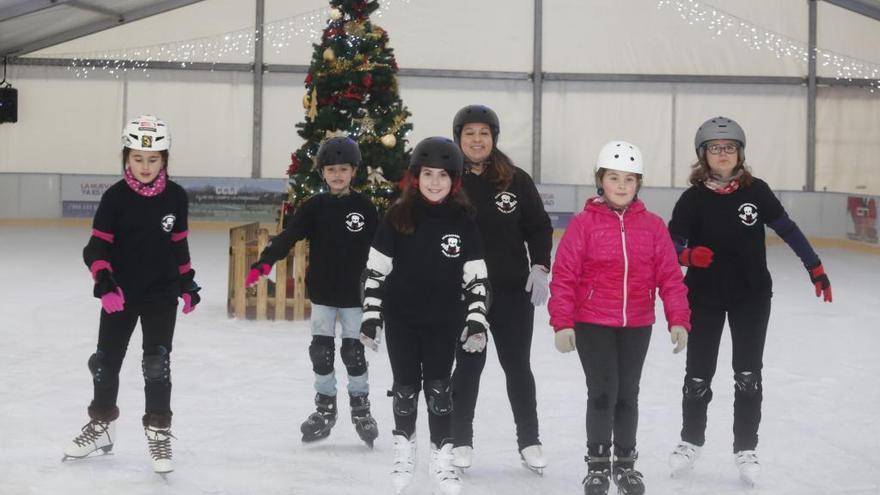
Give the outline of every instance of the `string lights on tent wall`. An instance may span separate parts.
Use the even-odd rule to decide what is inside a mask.
[[[118,78],[127,73],[138,71],[149,77],[151,62],[173,63],[185,68],[192,64],[216,64],[253,55],[260,31],[251,27],[210,36],[146,46],[100,51],[53,54],[54,57],[71,59],[68,68],[79,78],[88,78],[89,74],[99,70]],[[263,50],[280,54],[295,43],[318,39],[328,18],[334,15],[333,9],[321,8],[263,24]],[[374,17],[380,17],[391,8],[400,4],[407,4],[412,0],[384,0],[381,8]]]
[[[704,27],[713,39],[731,35],[751,49],[768,51],[780,59],[785,57],[794,58],[806,64],[809,60],[809,46],[805,43],[769,30],[729,13],[710,4],[696,0],[658,0],[658,9],[674,9],[684,21],[691,25]],[[880,64],[862,60],[816,47],[816,65],[832,68],[836,79],[848,80],[859,79],[869,80],[869,90],[873,93],[880,88]]]

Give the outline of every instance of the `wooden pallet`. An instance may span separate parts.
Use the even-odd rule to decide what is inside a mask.
[[[251,265],[257,261],[259,255],[269,242],[269,229],[261,228],[258,222],[230,228],[228,304],[228,313],[231,318],[263,320],[302,320],[309,317],[311,305],[307,297],[305,282],[305,273],[308,262],[308,241],[297,242],[286,257],[275,264],[275,282],[264,276],[253,288],[245,289],[245,280]],[[288,290],[288,284],[292,285],[292,291]]]

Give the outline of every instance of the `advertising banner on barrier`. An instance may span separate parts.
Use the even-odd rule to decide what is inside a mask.
[[[248,221],[275,222],[281,203],[287,196],[285,179],[213,178],[173,178],[174,182],[178,183],[186,190],[189,200],[189,215],[191,220]],[[61,183],[62,213],[63,217],[93,217],[104,191],[119,180],[119,176],[99,175],[63,175]]]
[[[549,184],[535,184],[542,199],[545,209],[548,213],[551,219],[552,224],[555,229],[564,229],[568,224],[576,210],[576,202],[577,190],[576,186],[571,185]]]

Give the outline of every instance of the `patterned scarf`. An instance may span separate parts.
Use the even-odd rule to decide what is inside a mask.
[[[145,197],[153,197],[163,192],[165,188],[167,180],[167,174],[165,168],[162,169],[157,176],[151,183],[147,184],[142,183],[135,178],[130,169],[126,166],[124,179],[130,188],[138,194]]]
[[[744,169],[740,168],[738,172],[732,176],[726,179],[723,179],[719,176],[715,174],[709,173],[707,178],[704,181],[704,185],[715,193],[724,195],[734,193],[739,187],[739,180],[743,174]]]

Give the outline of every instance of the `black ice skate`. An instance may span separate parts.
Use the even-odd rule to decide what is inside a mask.
[[[351,419],[360,438],[372,449],[374,441],[378,435],[377,423],[370,413],[370,403],[367,396],[350,396]]]
[[[588,467],[588,471],[586,476],[582,482],[585,495],[607,495],[610,484],[610,472],[611,466],[609,450],[609,446],[602,444],[588,446],[588,455],[584,457]]]
[[[301,425],[302,441],[306,443],[317,441],[328,437],[333,426],[335,425],[337,417],[337,405],[335,396],[329,396],[318,393],[315,397],[316,412],[312,413],[305,422]]]
[[[614,463],[612,473],[614,482],[617,487],[619,495],[643,495],[645,492],[645,487],[642,479],[643,475],[634,469],[634,463],[638,456],[635,449],[623,450],[615,448],[615,452]]]

